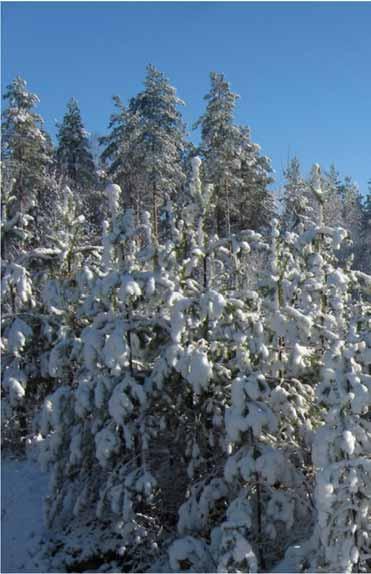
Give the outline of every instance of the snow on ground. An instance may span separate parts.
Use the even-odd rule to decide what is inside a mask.
[[[43,572],[42,568],[33,557],[38,548],[39,543],[45,532],[43,517],[43,498],[46,492],[48,479],[47,475],[41,472],[39,466],[34,462],[27,460],[12,460],[4,459],[1,466],[1,511],[2,517],[1,540],[1,570],[2,574],[15,572],[22,573]]]

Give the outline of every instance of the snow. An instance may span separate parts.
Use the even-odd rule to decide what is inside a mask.
[[[190,562],[193,572],[208,571],[203,567],[203,563],[206,562],[207,553],[205,552],[206,548],[205,544],[201,541],[190,536],[174,541],[169,550],[169,562],[171,567],[174,572],[178,572],[183,569],[181,564],[184,562]]]
[[[192,300],[188,298],[183,297],[181,293],[173,292],[169,299],[169,303],[172,307],[171,314],[171,332],[172,340],[176,343],[180,343],[182,334],[185,329],[186,321],[184,313],[191,304]]]
[[[209,381],[211,377],[212,367],[208,360],[206,351],[197,349],[192,352],[189,368],[190,370],[187,376],[187,380],[191,383],[195,394],[200,394],[203,390],[207,390]]]
[[[111,424],[110,427],[105,427],[99,432],[95,435],[96,452],[96,456],[100,464],[103,468],[106,466],[107,462],[111,455],[119,450],[119,443],[117,435],[114,430]]]
[[[7,386],[9,390],[11,404],[15,404],[25,396],[25,390],[19,381],[13,377],[9,377],[7,381]]]
[[[27,338],[31,337],[33,332],[30,326],[29,326],[21,319],[17,318],[13,323],[11,328],[8,334],[8,345],[9,351],[17,355],[22,351],[25,345]]]
[[[343,434],[343,448],[345,452],[349,455],[352,455],[354,451],[355,447],[356,440],[354,435],[353,434],[350,430],[346,430]]]
[[[47,490],[48,476],[41,472],[37,464],[28,460],[9,460],[5,459],[2,462],[1,471],[2,495],[1,561],[1,570],[4,574],[14,572],[45,572],[45,567],[38,563],[35,555],[42,538],[47,532],[43,522],[43,497]]]
[[[318,200],[318,201],[322,203],[324,199],[324,193],[322,189],[321,180],[321,172],[319,164],[315,163],[313,167],[314,167],[314,176],[312,184],[312,190]]]
[[[146,396],[142,386],[136,383],[134,379],[129,376],[126,376],[123,382],[120,383],[115,387],[108,404],[108,411],[114,421],[119,425],[124,426],[127,419],[130,418],[136,407],[135,403],[137,399],[142,406],[146,402]]]
[[[126,365],[128,361],[128,347],[125,338],[123,326],[118,323],[113,332],[108,336],[103,349],[103,355],[106,366],[120,373],[120,367]]]
[[[129,274],[125,274],[122,280],[121,286],[118,292],[118,296],[121,301],[125,303],[130,298],[136,299],[136,298],[140,297],[142,293],[141,289],[139,285]]]
[[[216,320],[220,318],[226,305],[226,302],[224,296],[211,288],[209,291],[201,296],[200,305],[202,313],[202,318],[208,317],[211,321]]]
[[[11,281],[14,285],[16,289],[17,294],[19,298],[22,303],[26,303],[32,299],[32,283],[29,277],[29,275],[25,268],[17,264],[11,264],[9,269],[11,274]]]

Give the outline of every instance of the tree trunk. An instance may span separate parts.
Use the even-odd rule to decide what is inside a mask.
[[[158,236],[158,222],[157,201],[157,193],[156,186],[154,183],[153,187],[153,191],[152,198],[153,203],[152,207],[153,213],[153,231],[155,239],[157,240]]]
[[[229,237],[231,234],[231,225],[230,204],[230,200],[229,189],[228,184],[226,179],[225,182],[225,189],[226,209],[226,220],[227,236]]]

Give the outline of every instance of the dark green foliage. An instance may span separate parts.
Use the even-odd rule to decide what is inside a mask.
[[[96,171],[92,155],[90,149],[86,130],[84,128],[78,104],[76,100],[72,98],[67,105],[67,111],[59,128],[58,137],[58,146],[56,152],[57,173],[63,182],[75,189],[88,191],[92,189],[96,182]]]

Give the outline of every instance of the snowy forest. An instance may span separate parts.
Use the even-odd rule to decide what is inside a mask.
[[[38,97],[29,91],[25,80],[18,77],[5,89],[2,118],[1,275],[2,303],[2,456],[36,459],[50,479],[43,501],[47,535],[38,541],[34,560],[44,572],[371,572],[371,187],[362,193],[350,176],[339,175],[336,166],[317,165],[303,175],[299,157],[288,159],[282,186],[275,187],[272,162],[252,139],[250,128],[234,121],[238,99],[222,73],[211,73],[203,113],[193,126],[186,126],[181,113],[183,103],[164,74],[148,65],[142,91],[124,102],[116,95],[105,136],[88,136],[77,101],[71,98],[53,142],[37,112]],[[199,144],[191,143],[190,128],[198,129]]]

